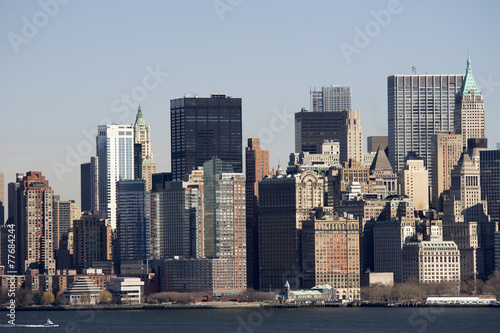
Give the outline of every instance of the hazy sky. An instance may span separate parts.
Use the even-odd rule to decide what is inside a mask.
[[[496,1],[289,1],[227,0],[187,1],[61,0],[15,1],[0,0],[0,89],[2,97],[0,131],[0,171],[5,171],[5,182],[14,181],[16,172],[43,171],[55,192],[65,200],[80,200],[80,165],[95,154],[95,134],[97,125],[112,122],[134,123],[137,106],[140,102],[146,122],[151,124],[152,151],[159,171],[170,171],[169,101],[187,94],[207,97],[212,93],[221,93],[243,99],[243,125],[244,147],[248,137],[260,137],[270,152],[272,166],[277,165],[279,157],[285,164],[294,148],[293,113],[309,105],[309,88],[335,84],[352,86],[353,108],[361,110],[364,136],[387,135],[387,75],[410,74],[413,65],[419,74],[465,74],[468,49],[471,53],[473,72],[485,96],[486,130],[490,150],[500,141],[500,132],[496,128],[500,122],[500,65],[499,22],[500,3]]]

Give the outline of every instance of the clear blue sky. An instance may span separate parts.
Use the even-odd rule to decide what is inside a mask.
[[[243,98],[243,138],[265,136],[265,147],[270,150],[271,164],[276,165],[279,158],[285,163],[294,148],[294,126],[290,117],[302,107],[309,107],[309,88],[335,84],[352,86],[353,107],[361,111],[364,136],[387,135],[387,76],[395,74],[411,74],[411,67],[415,65],[419,74],[461,74],[465,73],[467,53],[470,49],[474,74],[485,95],[486,129],[490,150],[500,141],[500,131],[495,129],[500,120],[500,46],[498,40],[500,3],[496,1],[293,1],[219,0],[177,1],[71,0],[12,1],[0,0],[0,89],[2,97],[0,131],[0,171],[4,171],[6,182],[13,181],[16,173],[39,169],[46,175],[56,193],[66,200],[80,200],[79,164],[87,162],[96,150],[91,133],[104,121],[133,123],[137,106],[140,101],[146,121],[151,124],[153,154],[160,171],[170,171],[169,100],[191,94],[206,97],[215,92]],[[364,39],[358,35],[360,30],[367,35]],[[121,98],[129,94],[129,103]]]

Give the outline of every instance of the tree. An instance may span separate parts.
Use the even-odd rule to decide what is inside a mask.
[[[80,299],[82,304],[86,304],[90,303],[90,295],[89,293],[86,293],[82,294]]]
[[[251,288],[249,288],[246,290],[241,292],[239,296],[240,296],[242,301],[249,302],[261,302],[265,300],[273,300],[275,296],[275,293],[269,292],[263,292],[257,291]]]
[[[102,304],[107,304],[111,303],[113,298],[112,299],[112,294],[108,291],[101,291],[99,297],[99,303]]]
[[[66,299],[64,295],[63,291],[58,291],[55,299],[55,303],[58,305],[61,305],[66,304]]]
[[[45,291],[42,296],[40,302],[43,305],[50,305],[50,304],[54,303],[55,299],[54,294],[50,291]]]
[[[28,291],[24,289],[17,289],[16,292],[15,298],[16,300],[16,304],[20,306],[28,306],[33,304],[33,295],[31,291]]]
[[[34,292],[32,296],[33,296],[33,302],[36,304],[41,304],[41,297],[42,299],[43,292],[39,291],[35,292]]]

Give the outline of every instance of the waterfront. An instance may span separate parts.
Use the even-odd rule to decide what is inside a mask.
[[[60,325],[58,328],[36,328],[37,332],[166,332],[239,332],[243,333],[260,332],[394,332],[500,332],[500,308],[458,308],[428,307],[426,308],[341,308],[261,309],[200,309],[136,310],[34,311],[17,311],[16,324],[44,324],[47,318]],[[6,328],[2,324],[0,332],[22,332],[33,331],[33,328]],[[0,323],[7,323],[6,317]]]

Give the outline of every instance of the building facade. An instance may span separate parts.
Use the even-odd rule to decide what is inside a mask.
[[[415,226],[403,219],[397,219],[386,221],[377,221],[374,226],[373,233],[374,272],[394,272],[394,282],[403,282],[402,263],[402,248],[406,241],[411,241],[415,234]]]
[[[117,226],[118,260],[144,260],[149,259],[150,251],[150,226],[147,224],[145,212],[145,180],[127,180],[117,182]]]
[[[358,161],[363,162],[363,134],[362,130],[360,114],[359,110],[350,110],[350,109],[342,112],[345,118],[340,132],[341,136],[340,140],[340,163],[351,160],[349,159],[354,159]]]
[[[229,259],[232,264],[228,266],[229,273],[233,282],[233,289],[237,290],[246,289],[247,285],[246,248],[246,213],[245,176],[241,173],[231,173],[232,165],[216,157],[203,164],[203,198],[204,202],[203,209],[204,257],[211,258]]]
[[[49,184],[41,172],[33,171],[29,171],[22,179],[18,180],[16,206],[16,218],[15,223],[17,243],[16,249],[16,253],[18,264],[18,272],[22,274],[29,270],[37,269],[43,273],[54,274],[56,266],[54,255],[53,220],[53,204],[54,193]]]
[[[130,180],[134,179],[134,143],[133,128],[131,125],[114,124],[110,125],[99,125],[97,139],[97,154],[99,162],[99,210],[102,219],[109,219],[112,230],[116,230],[117,218],[116,214],[117,208],[116,200],[117,196],[116,183],[122,180]]]
[[[494,232],[498,230],[498,221],[490,221],[487,204],[482,198],[481,193],[480,172],[473,163],[468,154],[464,152],[451,173],[451,185],[443,201],[443,239],[455,242],[458,246],[461,256],[461,279],[471,279],[477,277],[487,277],[494,270],[494,251],[493,238]]]
[[[81,211],[93,211],[99,209],[99,174],[98,157],[96,156],[92,156],[89,163],[85,163],[81,164],[80,185],[81,183]]]
[[[424,166],[424,159],[407,159],[404,167],[399,173],[399,183],[401,186],[401,195],[407,196],[413,203],[416,210],[429,210],[428,171]]]
[[[233,98],[219,94],[212,94],[210,98],[187,97],[171,100],[171,169],[174,180],[183,180],[189,172],[215,156],[226,162],[231,163],[234,172],[242,173],[242,109],[241,98]]]
[[[485,138],[485,112],[483,96],[477,85],[472,72],[470,56],[468,56],[467,63],[466,74],[456,98],[456,103],[454,119],[455,129],[457,133],[462,135],[463,141],[463,146],[467,149],[468,139]]]
[[[302,222],[310,218],[310,211],[317,207],[323,207],[324,197],[324,183],[323,178],[318,177],[316,173],[311,171],[307,171],[302,173],[293,175],[286,175],[282,172],[274,176],[267,177],[259,182],[259,244],[260,280],[259,284],[261,290],[274,290],[282,287],[287,279],[294,288],[301,288],[302,264],[302,251],[301,246]]]
[[[139,106],[134,125],[134,145],[140,145],[141,151],[140,156],[136,153],[135,160],[136,158],[135,164],[139,166],[135,176],[136,179],[144,179],[146,183],[146,192],[150,192],[152,188],[152,174],[157,173],[157,166],[153,159],[153,156],[151,150],[150,125],[146,123],[143,116],[141,107]],[[140,162],[136,160],[140,158]]]
[[[260,140],[257,138],[249,138],[247,146],[245,150],[246,174],[246,236],[247,258],[247,273],[248,287],[258,290],[258,269],[259,265],[258,244],[258,219],[259,199],[258,182],[266,176],[270,174],[269,167],[269,151],[260,148]]]
[[[315,89],[310,91],[311,99],[311,110],[315,112],[338,112],[346,110],[350,110],[352,106],[352,94],[351,87],[345,87],[337,85],[330,86],[323,86],[320,91]]]
[[[462,135],[451,132],[444,132],[440,133],[436,133],[432,138],[432,153],[434,157],[432,171],[432,206],[439,211],[442,211],[442,205],[441,194],[451,186],[451,171],[458,161],[463,151],[463,142]]]
[[[500,221],[500,150],[480,151],[480,173],[481,195],[481,199],[486,201],[488,206],[488,213],[492,221]]]
[[[112,260],[111,233],[111,228],[106,220],[101,219],[98,212],[94,211],[95,212],[87,212],[82,215],[81,219],[74,221],[73,232],[73,253],[74,267],[79,269],[92,267],[94,262],[96,262]]]
[[[316,285],[329,285],[336,289],[338,299],[360,300],[360,262],[359,221],[353,218],[334,216],[323,216],[302,222],[302,262],[304,278],[304,287],[309,288]]]
[[[460,252],[457,245],[452,241],[422,241],[420,242],[408,242],[403,245],[402,255],[403,273],[403,281],[407,281],[415,278],[419,283],[430,283],[453,282],[458,285],[460,282]]]
[[[432,173],[431,139],[434,134],[445,131],[454,131],[455,98],[462,84],[464,75],[393,75],[388,77],[388,135],[389,159],[396,173],[404,167],[405,158],[410,151],[414,151],[423,158],[425,167]]]

